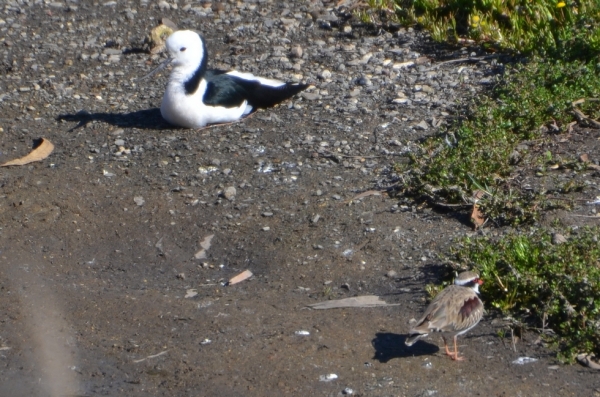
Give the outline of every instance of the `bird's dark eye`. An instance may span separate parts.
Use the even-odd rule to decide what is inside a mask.
[[[180,50],[180,52],[182,52],[186,51],[186,47],[181,47]]]

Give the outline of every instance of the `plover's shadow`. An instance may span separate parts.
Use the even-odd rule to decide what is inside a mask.
[[[100,121],[112,125],[120,127],[144,129],[170,129],[177,128],[167,123],[162,117],[158,107],[149,109],[126,113],[90,113],[84,110],[78,112],[74,114],[62,114],[57,117],[58,121],[78,122],[78,124],[70,129],[71,131],[85,126],[91,122],[96,121]]]
[[[377,333],[375,338],[372,340],[372,344],[375,350],[375,355],[373,358],[382,363],[385,363],[394,358],[400,358],[416,356],[431,355],[435,354],[440,350],[438,346],[422,340],[417,341],[414,345],[409,347],[405,345],[406,335],[402,335],[391,333]]]

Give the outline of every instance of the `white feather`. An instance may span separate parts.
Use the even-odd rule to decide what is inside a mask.
[[[252,110],[245,100],[240,106],[230,108],[219,106],[208,106],[204,104],[202,100],[207,84],[205,80],[202,80],[196,92],[191,95],[186,95],[182,82],[175,79],[171,79],[164,94],[161,106],[161,114],[169,123],[183,127],[190,128],[200,128],[210,124],[235,122]]]
[[[279,87],[285,85],[285,83],[277,80],[254,76],[253,74],[249,73],[244,73],[236,71],[231,71],[226,73],[226,74],[244,79],[250,81],[259,81],[261,84],[273,87]]]

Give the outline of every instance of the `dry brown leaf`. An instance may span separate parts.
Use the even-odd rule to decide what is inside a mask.
[[[157,54],[161,52],[165,49],[165,44],[166,40],[173,32],[177,30],[177,26],[171,21],[166,18],[163,18],[163,23],[152,29],[150,36],[151,46],[152,46],[151,51],[152,54]]]
[[[5,163],[1,165],[3,167],[8,166],[21,165],[25,165],[34,162],[40,161],[46,158],[51,154],[54,149],[54,145],[49,141],[41,137],[39,144],[27,155],[18,159],[12,160]]]
[[[248,270],[245,270],[245,271],[235,276],[229,280],[228,285],[233,285],[248,279],[253,276],[252,272]]]
[[[479,189],[474,191],[472,196],[474,204],[475,203],[476,203],[485,195],[485,191]]]
[[[471,220],[475,227],[475,229],[477,229],[482,226],[485,222],[485,219],[477,204],[474,204],[473,209],[471,216]]]
[[[581,364],[588,367],[593,369],[600,370],[600,364],[597,359],[594,355],[595,354],[582,354],[584,353],[577,355],[577,361]]]
[[[385,191],[375,190],[370,190],[359,194],[348,200],[343,203],[349,203],[355,201],[359,199],[373,195],[381,196],[383,194],[381,193],[386,193]]]
[[[600,166],[592,163],[588,163],[587,166],[588,169],[591,169],[595,170],[600,171]]]
[[[588,155],[584,153],[579,157],[580,161],[586,164],[588,169],[599,170],[600,170],[600,166],[595,164],[591,162]]]
[[[591,118],[590,117],[586,115],[578,109],[574,107],[572,111],[572,112],[577,119],[579,123],[587,123],[593,127],[594,128],[600,128],[600,122]]]

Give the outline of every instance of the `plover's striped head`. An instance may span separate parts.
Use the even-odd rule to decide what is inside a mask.
[[[478,274],[472,271],[465,271],[458,274],[453,283],[456,285],[467,287],[472,289],[479,294],[479,285],[483,284],[483,281],[480,279]]]

